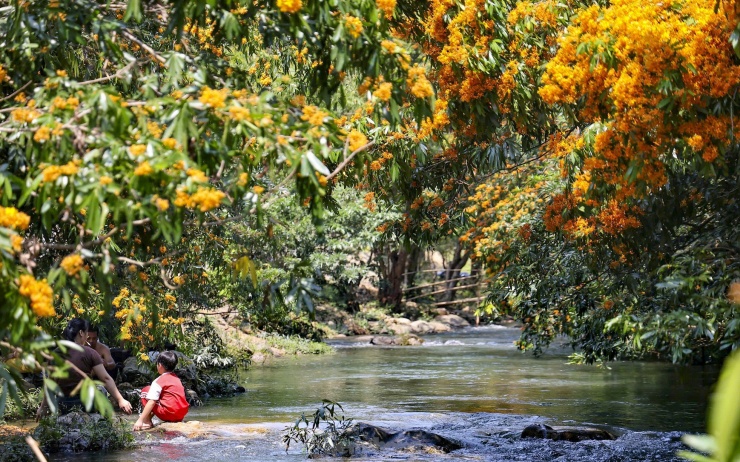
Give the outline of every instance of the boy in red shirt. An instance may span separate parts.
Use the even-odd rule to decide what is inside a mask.
[[[145,430],[153,427],[152,415],[156,415],[161,420],[167,422],[179,422],[183,420],[188,411],[189,406],[186,399],[184,388],[180,380],[173,372],[177,365],[178,359],[173,351],[164,351],[157,357],[157,370],[160,375],[151,385],[142,389],[142,400],[143,410],[138,420],[134,425],[133,430]]]

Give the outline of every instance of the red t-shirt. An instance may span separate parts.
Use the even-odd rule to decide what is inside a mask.
[[[146,393],[145,399],[157,401],[161,410],[155,410],[155,414],[162,418],[158,411],[163,411],[167,417],[162,420],[173,421],[178,421],[183,419],[187,413],[189,408],[185,394],[185,390],[179,378],[173,372],[166,372],[157,378]]]

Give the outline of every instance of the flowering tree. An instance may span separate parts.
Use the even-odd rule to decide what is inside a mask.
[[[406,216],[382,229],[432,241],[448,233],[459,235],[475,259],[485,262],[491,283],[491,299],[500,310],[516,315],[525,325],[520,347],[541,350],[556,334],[568,334],[588,361],[604,357],[653,355],[679,361],[706,361],[723,356],[740,341],[732,285],[739,276],[737,234],[732,218],[737,216],[738,149],[734,138],[738,59],[735,53],[737,16],[733,2],[709,1],[691,3],[667,2],[646,6],[633,1],[597,2],[454,2],[438,0],[421,10],[402,4],[395,18],[398,35],[420,44],[429,60],[437,96],[434,112],[410,129],[417,146],[412,181],[389,195],[377,194],[405,207]]]
[[[279,196],[288,194],[305,207],[318,225],[335,184],[354,181],[372,155],[373,127],[400,122],[399,107],[413,107],[420,114],[430,113],[432,88],[409,46],[389,34],[395,1],[332,2],[285,0],[274,2],[200,1],[101,3],[85,0],[54,0],[47,2],[5,2],[0,5],[0,190],[0,253],[1,265],[0,355],[16,354],[26,366],[44,363],[58,319],[77,313],[93,318],[114,316],[120,323],[120,339],[138,346],[168,335],[184,321],[176,290],[193,279],[207,280],[207,265],[228,265],[223,252],[199,252],[195,245],[218,247],[222,224],[257,216],[252,222],[266,233],[270,230],[258,217]],[[343,82],[348,78],[366,81],[370,96],[356,112],[356,100],[348,105]],[[2,366],[3,397],[19,379],[17,367]],[[237,258],[238,267],[249,275],[251,259]]]

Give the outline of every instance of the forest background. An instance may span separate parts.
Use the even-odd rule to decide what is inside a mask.
[[[309,317],[318,301],[353,312],[359,281],[372,270],[378,277],[378,305],[403,313],[404,291],[414,287],[420,254],[430,248],[452,249],[446,297],[467,261],[485,286],[480,312],[492,318],[509,315],[523,324],[519,347],[540,352],[561,334],[571,341],[582,361],[627,358],[657,358],[680,362],[719,362],[740,344],[740,226],[740,152],[734,133],[739,78],[739,3],[719,0],[640,2],[635,1],[375,0],[290,0],[262,1],[198,0],[99,2],[86,0],[2,1],[0,10],[0,355],[18,360],[0,365],[0,409],[8,396],[16,396],[21,370],[39,365],[64,374],[64,362],[52,353],[65,320],[77,315],[95,321],[143,359],[148,347],[174,340],[188,349],[199,312],[227,307],[259,329],[311,336],[316,330]],[[44,392],[53,397],[57,386],[47,379]]]

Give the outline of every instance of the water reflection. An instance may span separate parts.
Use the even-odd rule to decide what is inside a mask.
[[[474,329],[466,333],[427,337],[426,346],[398,348],[360,347],[347,342],[337,344],[337,353],[333,355],[282,361],[248,371],[245,376],[248,393],[238,397],[211,401],[207,407],[193,410],[190,418],[239,422],[291,421],[303,412],[312,410],[323,398],[341,402],[349,416],[362,419],[371,419],[390,412],[479,412],[533,414],[547,417],[554,420],[611,425],[637,430],[660,430],[702,431],[708,392],[717,375],[717,369],[710,367],[683,367],[660,363],[613,363],[610,370],[601,370],[594,367],[566,365],[566,350],[556,350],[539,359],[516,351],[511,342],[519,335],[517,329]]]

